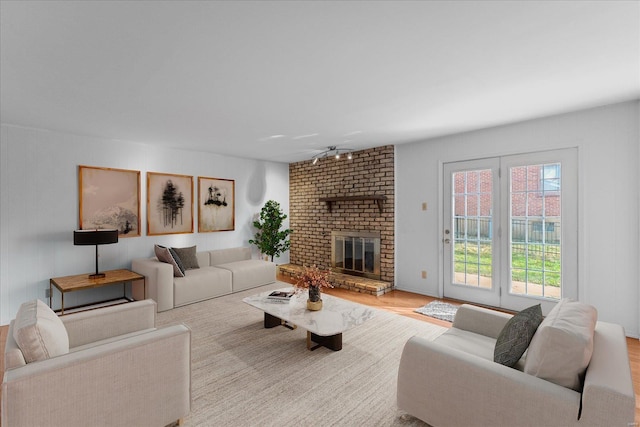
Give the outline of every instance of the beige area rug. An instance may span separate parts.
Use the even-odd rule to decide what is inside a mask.
[[[184,421],[188,426],[426,426],[422,422],[399,411],[396,405],[396,384],[399,361],[404,344],[414,334],[434,339],[447,329],[432,324],[379,310],[371,320],[343,333],[343,350],[335,352],[322,347],[312,352],[306,349],[306,331],[300,328],[293,330],[282,327],[267,329],[263,328],[263,312],[242,302],[242,298],[259,292],[289,286],[281,282],[159,313],[157,319],[158,326],[184,322],[192,331],[192,412]]]

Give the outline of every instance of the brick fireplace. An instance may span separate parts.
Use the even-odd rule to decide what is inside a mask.
[[[291,236],[290,262],[295,265],[317,265],[327,268],[331,266],[332,246],[332,232],[352,232],[379,235],[379,279],[393,286],[394,274],[394,146],[385,146],[354,152],[352,159],[327,157],[320,160],[314,166],[310,160],[290,164],[290,228],[294,230]]]

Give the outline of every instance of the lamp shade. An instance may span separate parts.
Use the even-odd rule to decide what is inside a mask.
[[[74,230],[74,245],[100,245],[118,243],[118,229],[98,229],[96,230]]]

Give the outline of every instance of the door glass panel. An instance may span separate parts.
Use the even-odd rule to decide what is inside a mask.
[[[514,294],[559,299],[561,295],[561,242],[560,238],[561,220],[561,170],[560,163],[519,166],[510,168],[510,209],[511,239],[510,252],[511,279],[510,292]]]
[[[458,284],[484,288],[492,288],[492,223],[491,215],[492,207],[492,170],[485,170],[463,171],[453,173],[453,192],[452,196],[453,210],[454,275],[454,283]]]

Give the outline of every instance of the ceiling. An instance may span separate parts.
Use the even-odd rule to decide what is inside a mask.
[[[640,3],[636,1],[447,1],[395,2],[375,1],[192,2],[164,1],[113,2],[1,1],[0,17],[0,98],[2,123],[235,156],[285,162],[305,160],[333,145],[357,149],[410,142],[523,120],[640,98]]]

